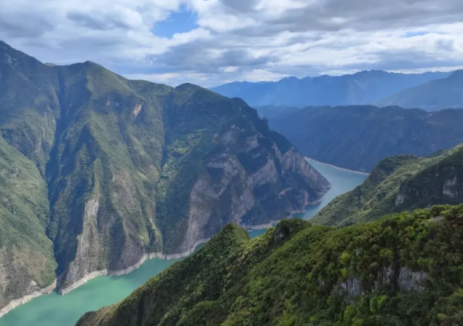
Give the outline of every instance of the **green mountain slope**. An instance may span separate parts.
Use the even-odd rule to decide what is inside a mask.
[[[12,301],[26,294],[31,294],[51,285],[55,279],[54,270],[56,266],[53,255],[53,242],[45,236],[45,227],[48,219],[49,207],[47,198],[46,185],[35,165],[13,147],[9,145],[0,136],[0,280],[0,315],[2,315],[2,308]]]
[[[461,180],[463,180],[463,146],[459,145],[453,149],[425,158],[404,155],[385,159],[376,167],[363,184],[352,191],[336,198],[310,221],[315,224],[338,226],[343,226],[377,219],[386,214],[441,204],[458,204],[463,202],[463,188]]]
[[[463,207],[438,206],[431,209],[394,215],[375,222],[341,229],[315,226],[301,220],[285,220],[256,239],[250,240],[245,231],[234,225],[229,225],[209,243],[191,257],[177,263],[135,291],[128,298],[117,304],[83,316],[77,326],[209,325],[455,325],[461,322],[462,269],[461,244],[460,238],[463,225]]]
[[[448,108],[463,108],[463,94],[462,90],[463,86],[463,70],[459,70],[450,75],[449,77],[432,81],[409,89],[404,90],[396,94],[390,96],[376,103],[380,106],[398,105],[407,108],[420,108],[429,111],[436,111]]]
[[[48,66],[0,42],[0,132],[7,143],[28,158],[40,173],[40,179],[47,192],[47,213],[41,216],[44,233],[52,240],[57,269],[59,291],[64,294],[96,275],[128,273],[149,257],[164,255],[186,255],[199,243],[210,238],[229,222],[251,225],[266,224],[286,217],[303,209],[307,203],[317,201],[330,187],[326,179],[313,169],[285,138],[269,130],[267,123],[257,117],[257,113],[241,100],[231,100],[195,85],[184,85],[176,88],[142,81],[130,81],[96,64],[88,62],[66,66]]]
[[[305,155],[314,159],[348,169],[369,172],[384,158],[402,154],[410,154],[420,156],[427,156],[439,150],[449,149],[463,142],[463,110],[446,110],[431,113],[420,110],[403,109],[398,107],[379,108],[372,106],[352,106],[348,107],[308,107],[295,112],[274,116],[269,116],[269,124],[271,128],[285,136]]]

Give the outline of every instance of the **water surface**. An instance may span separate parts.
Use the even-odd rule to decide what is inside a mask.
[[[125,298],[134,290],[178,260],[166,260],[154,259],[145,262],[140,268],[127,275],[121,276],[104,276],[93,279],[65,296],[61,296],[55,293],[35,299],[17,308],[0,319],[0,326],[73,326],[76,322],[85,312],[97,310],[102,307],[113,304]],[[323,198],[319,204],[307,207],[306,212],[298,217],[309,219],[325,206],[334,198],[339,195],[351,190],[363,182],[366,176],[338,169],[311,161],[310,163],[321,173],[325,176],[332,185],[331,189]],[[255,230],[249,232],[252,238],[263,234],[266,230]]]

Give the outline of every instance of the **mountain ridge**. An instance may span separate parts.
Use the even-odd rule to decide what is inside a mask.
[[[370,70],[348,75],[332,76],[307,77],[299,79],[295,77],[288,77],[275,82],[260,82],[256,83],[244,82],[231,83],[211,88],[215,92],[228,97],[240,97],[252,106],[281,105],[301,107],[310,106],[321,106],[325,105],[336,106],[371,104],[398,92],[433,80],[448,77],[451,73],[431,72],[419,74],[408,74],[392,73],[379,70]]]
[[[42,229],[36,228],[35,232],[51,240],[52,257],[48,257],[47,264],[57,263],[58,288],[61,293],[66,293],[90,278],[102,274],[116,274],[130,271],[145,259],[157,255],[176,255],[191,251],[196,243],[209,238],[230,222],[254,225],[284,218],[322,196],[329,188],[329,182],[309,165],[285,138],[269,130],[267,123],[259,118],[256,111],[240,100],[231,100],[192,84],[185,84],[175,88],[143,81],[128,80],[95,63],[87,62],[64,66],[47,65],[0,42],[0,133],[8,147],[14,148],[30,164],[34,165],[47,192],[44,196],[49,212]],[[2,302],[5,289],[0,287],[0,309],[13,300],[27,296],[31,291],[19,287]],[[35,282],[37,270],[33,270],[25,278],[24,283]],[[0,285],[6,277],[15,277],[10,272],[0,275]]]
[[[461,90],[463,86],[463,70],[457,70],[446,78],[432,81],[426,83],[403,91],[386,98],[376,103],[381,106],[395,105],[399,105],[406,108],[420,108],[429,111],[436,111],[448,108],[463,108],[463,97],[461,94]]]
[[[387,157],[402,154],[411,154],[421,156],[428,156],[439,150],[449,149],[463,142],[463,132],[460,127],[463,123],[463,110],[457,109],[448,109],[435,112],[428,112],[417,109],[405,109],[398,107],[379,108],[374,106],[348,106],[346,107],[311,107],[290,110],[270,107],[256,107],[260,114],[268,118],[270,127],[286,137],[306,156],[325,163],[356,171],[369,172],[383,159]]]

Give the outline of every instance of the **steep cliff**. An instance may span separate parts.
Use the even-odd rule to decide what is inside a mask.
[[[429,158],[423,158],[407,155],[388,158],[380,162],[363,184],[352,191],[336,198],[310,221],[315,224],[343,226],[377,219],[386,214],[419,208],[425,208],[433,205],[446,204],[456,205],[463,202],[463,149],[463,145],[459,145],[451,150],[439,152]]]
[[[329,183],[309,165],[284,137],[270,131],[266,122],[258,118],[257,113],[242,101],[231,100],[194,85],[184,85],[177,88],[141,81],[130,81],[90,62],[65,66],[48,66],[4,44],[0,44],[0,131],[8,146],[16,150],[18,155],[34,167],[44,191],[43,204],[46,209],[40,216],[41,235],[53,249],[59,291],[64,294],[96,275],[127,273],[149,257],[164,255],[181,255],[193,250],[196,244],[209,238],[230,222],[252,225],[264,224],[287,217],[293,212],[303,210],[307,203],[317,201],[329,188]],[[11,300],[28,294],[23,281],[18,279],[21,284],[16,293],[0,304],[0,308]],[[51,284],[37,281],[38,287]],[[24,202],[31,201],[25,192]],[[6,184],[5,192],[13,186]]]
[[[283,221],[260,237],[250,240],[244,229],[230,224],[194,255],[174,265],[142,286],[120,303],[83,316],[77,326],[211,325],[456,325],[461,322],[463,266],[461,252],[461,234],[463,226],[463,207],[438,206],[431,209],[393,215],[375,222],[340,229],[316,226],[311,227],[308,222],[296,219]]]

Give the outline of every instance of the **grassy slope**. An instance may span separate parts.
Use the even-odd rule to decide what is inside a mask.
[[[451,150],[426,158],[404,155],[385,159],[377,166],[363,184],[352,191],[336,198],[310,221],[315,224],[338,226],[343,226],[376,219],[386,214],[419,208],[423,208],[438,204],[457,204],[463,201],[461,194],[454,199],[443,195],[444,184],[455,177],[461,180],[463,176],[463,168],[462,163],[463,147],[459,145]],[[404,196],[403,202],[396,200],[399,194]]]
[[[79,321],[78,326],[205,325],[435,325],[453,325],[461,321],[463,260],[460,254],[461,246],[460,236],[463,225],[463,207],[441,207],[394,215],[372,223],[362,224],[341,229],[317,226],[311,227],[309,223],[301,220],[289,220],[281,222],[261,237],[249,241],[243,229],[230,225],[193,256],[176,264],[151,280],[122,302],[94,313],[88,313]],[[383,271],[390,267],[394,272],[403,268],[426,273],[427,279],[421,283],[408,282],[413,290],[399,289],[399,273],[393,273],[390,281],[383,281]],[[342,289],[341,284],[353,279],[358,280],[362,295],[350,294]]]
[[[45,287],[51,284],[55,278],[54,270],[56,266],[54,260],[52,243],[45,235],[45,226],[47,222],[49,210],[45,183],[41,177],[39,171],[32,162],[7,143],[0,136],[0,274],[6,283],[0,285],[0,308],[11,300],[17,299],[34,287],[28,288],[33,280],[40,287]]]

